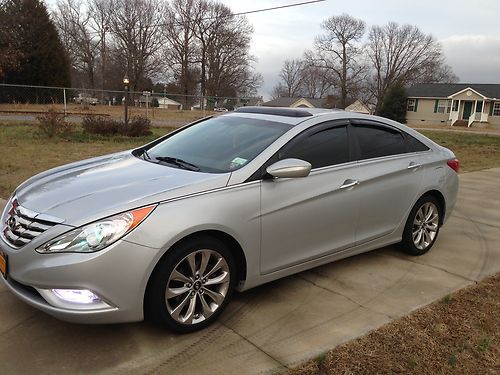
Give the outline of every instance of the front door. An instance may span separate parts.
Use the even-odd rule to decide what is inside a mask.
[[[350,161],[348,133],[346,124],[337,122],[330,125],[316,127],[293,140],[279,152],[279,159],[296,158],[310,162],[313,168],[310,175],[304,178],[288,178],[266,179],[261,182],[261,223],[262,227],[261,238],[261,272],[265,274],[339,251],[353,245],[355,229],[358,212],[358,202],[351,197],[355,187],[344,187],[351,178],[356,168],[356,162]]]
[[[464,101],[463,119],[464,120],[468,120],[471,114],[473,105],[473,102],[469,101],[466,101],[465,103]]]

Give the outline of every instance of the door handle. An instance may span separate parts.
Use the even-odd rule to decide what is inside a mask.
[[[358,180],[347,179],[349,180],[345,180],[343,184],[340,188],[341,189],[345,189],[353,187],[360,184]]]
[[[421,167],[421,164],[416,163],[414,162],[410,162],[410,163],[407,168],[408,169],[417,169]]]

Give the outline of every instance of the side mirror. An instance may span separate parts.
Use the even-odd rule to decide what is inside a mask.
[[[281,160],[267,167],[266,172],[270,175],[274,177],[281,178],[292,178],[307,177],[310,172],[312,167],[310,163],[306,161],[298,159],[293,159],[287,159]]]

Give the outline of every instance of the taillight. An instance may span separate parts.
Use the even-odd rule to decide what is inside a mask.
[[[447,165],[451,168],[457,173],[459,172],[460,165],[460,161],[456,158],[455,158],[447,161]]]

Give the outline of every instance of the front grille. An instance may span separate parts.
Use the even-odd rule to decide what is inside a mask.
[[[3,226],[2,233],[5,240],[15,248],[19,248],[26,245],[39,235],[58,223],[59,221],[51,221],[48,216],[29,210],[19,205],[15,199],[11,202],[11,208],[6,214],[3,221]]]

